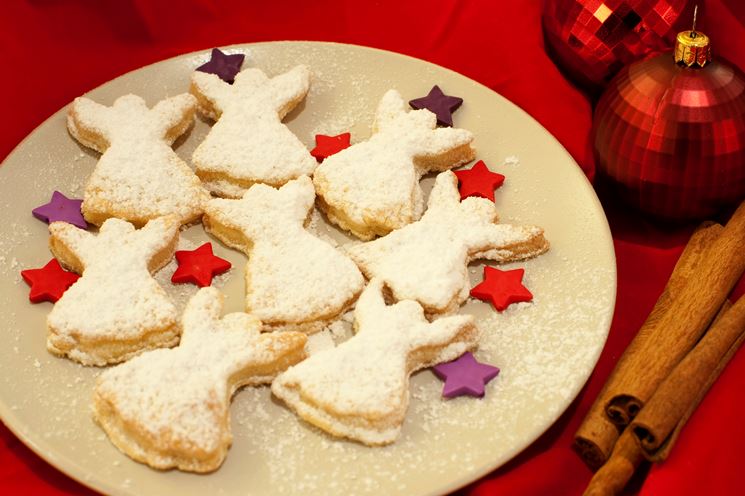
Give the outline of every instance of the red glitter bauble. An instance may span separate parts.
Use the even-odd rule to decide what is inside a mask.
[[[545,0],[542,19],[547,47],[557,65],[574,81],[593,91],[600,91],[621,68],[648,55],[672,48],[676,33],[691,22],[693,0]]]
[[[738,68],[725,62],[712,62],[704,67],[686,67],[675,64],[672,54],[667,53],[629,65],[611,81],[596,107],[593,124],[593,138],[598,172],[612,181],[625,200],[643,211],[665,219],[698,219],[710,216],[745,199],[745,74]]]

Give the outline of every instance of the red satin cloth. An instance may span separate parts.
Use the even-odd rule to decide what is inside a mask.
[[[0,135],[0,158],[4,156],[49,115],[79,95],[112,78],[149,63],[191,51],[236,43],[286,39],[335,41],[372,46],[408,54],[449,67],[492,88],[525,109],[560,140],[591,179],[594,169],[589,139],[592,102],[561,75],[544,51],[539,0],[470,1],[446,0],[346,2],[328,0],[259,2],[203,0],[160,1],[148,0],[119,0],[111,3],[94,0],[16,0],[2,3],[0,21],[0,93],[3,97],[3,131]],[[693,226],[663,227],[644,220],[607,195],[600,194],[612,228],[618,263],[618,300],[609,339],[595,371],[579,398],[547,433],[510,463],[461,491],[464,495],[512,494],[533,495],[580,494],[592,475],[570,448],[572,436],[620,354],[637,331],[659,295]],[[691,419],[667,462],[637,476],[627,492],[648,495],[745,494],[745,480],[741,474],[745,436],[745,424],[740,417],[745,408],[745,352],[739,352]],[[0,425],[0,494],[93,494],[44,462],[18,441],[5,427]],[[713,39],[714,52],[745,68],[745,3],[738,0],[707,0],[699,13],[699,27]]]

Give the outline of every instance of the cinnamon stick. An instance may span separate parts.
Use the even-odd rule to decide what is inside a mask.
[[[584,496],[611,496],[621,493],[636,470],[645,458],[650,459],[649,453],[639,441],[636,429],[649,416],[667,423],[661,432],[668,437],[653,451],[654,457],[653,461],[661,461],[660,454],[666,457],[680,430],[696,407],[705,393],[745,339],[745,297],[741,297],[734,307],[726,301],[712,327],[701,341],[678,366],[642,410],[632,424],[621,433],[607,460],[596,472],[584,492]],[[675,391],[679,388],[695,392],[688,395],[689,401],[680,397],[675,400],[678,414],[671,415],[669,410],[657,410],[664,404],[660,399],[660,394],[675,396]],[[687,386],[691,377],[696,378],[700,388]]]
[[[606,411],[611,421],[620,425],[627,425],[635,416],[673,369],[693,347],[707,328],[745,269],[745,250],[742,245],[745,238],[745,202],[743,202],[723,229],[704,252],[701,260],[674,297],[670,308],[660,316],[654,327],[657,331],[648,333],[640,340],[635,339],[618,364],[614,372],[614,381],[611,398],[606,405]]]
[[[644,459],[641,449],[630,430],[626,429],[620,436],[614,447],[610,456],[606,462],[594,475],[585,491],[583,496],[607,496],[619,494],[626,485],[639,465]]]
[[[610,376],[575,435],[573,448],[591,469],[596,470],[608,459],[621,431],[606,415],[605,406],[619,390],[616,386],[619,379],[617,372],[621,362],[629,359],[629,355],[637,353],[651,334],[655,333],[661,316],[671,308],[674,297],[680,292],[682,287],[702,260],[706,247],[712,243],[722,229],[719,224],[705,223],[693,234],[681,255],[664,290],[646,321],[620,360],[619,365]]]
[[[594,471],[600,468],[608,459],[620,435],[619,428],[606,418],[603,408],[603,403],[596,400],[574,437],[573,449],[581,458],[590,469]]]
[[[745,339],[745,297],[740,297],[738,301],[711,327],[690,353],[680,362],[663,382],[628,428],[637,440],[645,457],[654,461],[660,461],[666,458],[682,427],[731,358]]]

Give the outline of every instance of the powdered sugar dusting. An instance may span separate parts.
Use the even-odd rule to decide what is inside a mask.
[[[25,224],[13,222],[6,225],[4,231],[0,236],[0,273],[7,278],[13,279],[16,283],[21,281],[20,274],[20,270],[30,269],[37,267],[25,266],[22,267],[18,259],[13,253],[28,242],[31,236],[31,232]]]
[[[308,331],[318,331],[330,319],[334,318],[356,299],[364,284],[363,277],[353,262],[338,250],[309,233],[303,226],[316,196],[311,181],[307,176],[303,176],[277,189],[261,184],[253,185],[240,200],[214,199],[207,204],[205,220],[209,230],[229,245],[246,252],[249,258],[246,268],[246,306],[268,326],[297,325]]]
[[[116,217],[142,224],[151,219],[166,215],[176,215],[181,223],[191,222],[200,215],[203,203],[208,199],[208,195],[192,171],[171,148],[171,143],[191,126],[197,99],[185,93],[162,101],[149,110],[141,97],[130,94],[118,98],[110,108],[84,97],[78,98],[73,102],[68,120],[69,131],[81,143],[103,153],[86,185],[82,209],[87,221],[100,225],[106,218]]]
[[[178,467],[183,470],[206,471],[215,469],[221,463],[231,439],[227,417],[232,389],[239,385],[268,382],[276,372],[268,370],[260,375],[250,374],[251,369],[265,370],[267,365],[282,360],[283,356],[295,355],[295,361],[300,357],[295,350],[305,344],[305,336],[295,333],[260,334],[261,323],[254,317],[244,313],[233,313],[221,318],[222,296],[216,288],[202,288],[189,302],[182,318],[183,332],[181,342],[177,348],[151,351],[104,372],[97,381],[94,397],[94,417],[112,438],[130,454],[158,468]]]
[[[397,438],[406,412],[408,400],[409,374],[427,364],[453,360],[476,345],[478,336],[471,316],[456,316],[439,319],[431,323],[427,322],[421,306],[409,299],[387,307],[382,296],[383,280],[373,279],[360,297],[355,308],[356,335],[337,347],[314,355],[278,376],[272,385],[272,391],[297,411],[300,416],[315,424],[331,426],[324,428],[338,435],[374,445],[391,443]],[[428,352],[417,360],[411,357],[425,348]]]
[[[446,170],[471,160],[474,153],[470,146],[474,136],[469,130],[450,128],[436,128],[436,116],[426,109],[407,111],[402,96],[395,90],[388,90],[379,102],[373,127],[375,132],[369,140],[355,144],[325,159],[316,169],[313,179],[317,194],[324,200],[320,204],[331,221],[362,239],[368,240],[406,225],[420,218],[424,209],[423,194],[419,184],[422,175],[432,170]]]
[[[200,112],[217,121],[205,139],[197,148],[192,157],[198,174],[210,190],[222,196],[239,197],[234,188],[246,188],[253,183],[267,183],[277,186],[305,174],[311,174],[317,164],[303,144],[280,120],[303,99],[308,91],[310,82],[310,71],[307,66],[299,65],[289,71],[270,79],[258,68],[246,68],[236,76],[234,84],[230,85],[215,75],[196,71],[192,75],[192,90],[200,100]],[[232,187],[227,189],[220,186],[225,181]]]
[[[503,160],[504,165],[511,166],[516,166],[520,164],[520,161],[518,157],[514,155],[510,155],[510,156],[505,157],[504,162]]]
[[[161,346],[174,344],[179,335],[174,328],[177,317],[176,310],[167,295],[150,274],[150,265],[156,257],[170,258],[172,254],[169,248],[178,236],[179,218],[172,216],[155,219],[138,231],[127,221],[111,218],[104,223],[97,236],[66,223],[54,222],[49,227],[56,255],[68,251],[79,260],[83,273],[80,279],[69,288],[55,304],[47,319],[49,330],[47,344],[50,349],[86,364],[103,365],[120,361],[141,350],[155,345],[156,340],[146,341],[149,335],[163,335],[157,341]],[[120,346],[122,351],[106,351]]]
[[[502,263],[533,257],[549,248],[540,228],[496,224],[497,215],[495,206],[491,201],[480,198],[468,198],[461,202],[455,175],[449,170],[438,175],[430,196],[427,210],[422,219],[395,231],[385,237],[349,248],[348,252],[368,278],[379,277],[383,279],[398,300],[409,299],[417,301],[430,313],[454,312],[466,298],[469,290],[466,268],[468,262],[475,258],[486,258]]]
[[[373,120],[374,108],[367,104],[370,84],[376,81],[365,72],[355,74],[353,78],[347,77],[349,59],[341,60],[328,60],[322,66],[316,63],[319,56],[323,56],[323,48],[299,49],[288,45],[288,59],[268,58],[261,61],[261,67],[269,74],[279,74],[289,69],[288,60],[293,64],[304,64],[312,68],[311,84],[302,113],[308,120],[308,125],[296,132],[308,146],[312,147],[316,134],[335,135],[352,130],[352,142],[355,143],[368,137],[370,133],[369,123]],[[293,120],[300,111],[296,111],[288,115],[287,120]]]
[[[501,367],[500,377],[488,384],[484,399],[463,397],[445,401],[441,396],[442,383],[426,370],[412,377],[410,405],[401,436],[392,446],[369,448],[348,441],[336,441],[298,419],[287,410],[272,403],[267,390],[246,390],[240,393],[233,408],[241,427],[238,440],[269,472],[260,474],[281,494],[293,494],[302,490],[322,492],[329,495],[358,494],[404,493],[411,490],[406,474],[424,472],[433,474],[454,469],[478,470],[489,457],[493,446],[521,445],[533,425],[540,425],[557,416],[563,408],[559,406],[577,393],[575,363],[593,362],[599,350],[590,344],[606,329],[593,325],[613,289],[605,283],[613,274],[607,270],[585,266],[581,261],[562,260],[551,251],[539,258],[506,268],[526,267],[525,283],[535,295],[533,302],[511,306],[499,315],[485,303],[473,301],[466,304],[466,311],[475,315],[482,334],[476,359]],[[313,458],[320,456],[324,459],[323,478],[319,475]],[[565,292],[566,284],[573,284],[577,292]],[[458,445],[452,445],[452,433],[457,433]],[[501,455],[506,459],[515,451],[510,450]],[[239,463],[229,458],[227,464]]]
[[[328,330],[323,330],[323,331],[310,335],[306,344],[306,350],[309,356],[311,356],[328,349],[334,348],[335,344],[332,332]]]

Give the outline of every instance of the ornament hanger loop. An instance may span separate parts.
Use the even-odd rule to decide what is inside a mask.
[[[691,38],[696,38],[697,34],[696,29],[696,25],[697,15],[698,5],[697,3],[694,7],[693,18],[692,29],[690,35]]]

